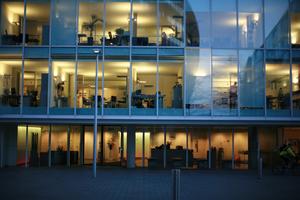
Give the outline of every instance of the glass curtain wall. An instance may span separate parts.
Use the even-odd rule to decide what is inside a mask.
[[[229,129],[216,128],[212,130],[211,137],[211,168],[214,169],[221,169],[228,168],[226,169],[232,168],[232,131],[233,130]]]
[[[240,103],[239,107],[241,116],[265,116],[265,98],[264,100],[265,93],[264,70],[264,59],[262,50],[239,50],[239,73],[240,95]]]
[[[197,116],[202,115],[207,116],[211,114],[211,71],[210,50],[204,49],[194,48],[186,49],[186,115]]]
[[[209,138],[210,130],[207,128],[189,128],[188,130],[189,134],[189,138],[188,142],[189,146],[189,150],[192,150],[193,166],[193,168],[203,169],[207,169],[209,166],[208,162],[209,160]]]
[[[51,97],[50,114],[58,114],[62,115],[67,114],[72,114],[74,113],[73,109],[76,102],[74,102],[75,88],[75,68],[76,64],[74,61],[70,60],[53,60],[52,63],[51,86]]]
[[[149,127],[147,128],[138,127],[136,128],[135,137],[135,150],[136,162],[135,162],[137,167],[147,167],[148,165],[148,160],[150,157],[150,134],[151,134],[153,130],[154,129]]]
[[[236,0],[227,0],[225,4],[223,0],[213,0],[212,2],[211,0],[212,8],[212,31],[211,35],[212,39],[212,47],[219,48],[235,48],[237,47],[236,26],[237,28],[236,9]]]
[[[52,45],[75,45],[76,41],[76,7],[77,7],[73,0],[54,0],[53,3],[52,23],[51,32],[51,37]]]
[[[157,42],[157,1],[153,0],[133,0],[132,11],[132,45],[135,46],[156,46]]]
[[[24,79],[23,86],[24,84],[23,95],[23,113],[28,114],[46,114],[47,110],[48,94],[48,79],[49,75],[48,70],[48,60],[25,60],[24,65]]]
[[[264,7],[265,8],[264,13],[265,11],[265,47],[268,48],[289,48],[289,15],[288,11],[289,5],[289,0],[275,0],[277,1],[269,0],[265,0]]]
[[[234,129],[234,168],[237,169],[248,169],[248,133],[247,129]]]
[[[267,112],[267,116],[290,116],[290,65],[289,63],[290,59],[289,55],[289,51],[273,50],[267,50],[266,53],[266,96]]]
[[[161,62],[163,61],[159,62],[159,89],[158,93],[159,103],[159,115],[166,115],[170,116],[179,115],[183,115],[183,63],[179,62]]]
[[[189,46],[199,46],[205,48],[206,48],[210,47],[210,1],[208,0],[186,0],[186,6],[185,4],[186,12],[186,45]]]
[[[1,100],[0,105],[0,113],[3,114],[16,114],[20,112],[20,108],[22,89],[21,81],[22,79],[22,60],[2,59],[0,61],[0,96]]]
[[[56,125],[51,127],[51,165],[54,166],[67,165],[67,136],[68,126],[67,126]]]
[[[156,78],[157,66],[156,62],[133,62],[132,65],[132,83],[133,87],[132,98],[132,114],[135,115],[156,115],[157,100],[156,89]],[[162,104],[162,101],[158,102]],[[161,100],[161,98],[158,99]]]
[[[291,33],[291,42],[292,48],[300,48],[300,25],[299,27],[300,21],[300,1],[298,0],[292,0],[291,5],[290,3],[291,15],[291,29],[290,27]]]
[[[83,158],[80,159],[82,160],[84,165],[88,166],[93,164],[93,137],[94,139],[93,130],[93,126],[85,126],[83,127],[82,127],[84,132],[83,141],[83,155],[82,153]],[[102,130],[100,129],[103,127],[98,127],[97,140],[97,145],[96,149],[97,153],[97,163],[102,163],[101,139],[101,134]]]
[[[129,115],[129,90],[130,84],[129,80],[130,74],[130,65],[128,61],[126,62],[108,61],[104,63],[104,114],[109,115]]]
[[[45,160],[44,154],[41,152],[43,147],[43,149],[48,149],[48,144],[42,143],[42,139],[41,136],[44,135],[48,135],[48,131],[47,127],[31,125],[28,128],[28,130],[26,126],[18,126],[17,141],[17,165],[22,166],[24,166],[26,162],[26,131],[28,131],[28,153],[27,162],[28,166],[38,166],[42,165]],[[46,162],[47,160],[48,162],[48,157],[47,158]],[[48,155],[48,151],[47,154]]]
[[[3,0],[0,2],[1,4],[1,40],[0,44],[3,45],[21,45],[22,43],[23,38],[24,20],[24,1],[16,0]]]
[[[106,3],[106,15],[105,20],[106,18],[105,27],[105,45],[108,46],[128,46],[130,41],[130,0],[107,0]]]
[[[162,46],[183,46],[184,31],[183,27],[184,23],[184,11],[183,9],[184,5],[184,1],[182,0],[171,1],[167,0],[160,0],[159,3],[159,11],[160,15],[159,20],[159,45]]]
[[[76,102],[77,114],[90,114],[94,113],[95,93],[95,89],[96,81],[95,83],[96,73],[96,66],[95,61],[85,60],[80,60],[78,61],[77,76],[77,92],[76,97],[77,95]],[[101,94],[99,99],[99,101],[101,98]],[[100,104],[99,106],[101,106],[101,102],[100,100]],[[100,70],[101,72],[101,68],[100,66]],[[101,62],[100,65],[101,67]]]
[[[49,30],[50,12],[50,0],[27,0],[26,3],[26,28],[25,43],[29,45],[49,45],[49,34],[50,28]]]
[[[300,117],[300,51],[298,51],[294,50],[292,53],[292,95],[293,109],[293,113],[295,117]]]
[[[186,130],[183,128],[171,127],[167,127],[166,138],[166,159],[167,167],[174,168],[178,168],[185,167],[186,165],[186,151],[187,145],[186,147],[187,141],[187,137]],[[192,150],[188,150],[188,166],[192,167],[193,157]]]
[[[252,1],[246,0],[238,0],[239,10],[239,25],[238,23],[239,31],[239,44],[241,48],[262,48],[263,46],[263,0],[250,0]]]
[[[104,6],[103,4],[103,0],[79,0],[79,6],[78,27],[78,36],[77,34],[78,41],[78,45],[102,45],[103,31],[103,25],[104,21],[103,16],[103,10]]]
[[[154,127],[150,134],[150,149],[151,147],[150,157],[148,160],[148,167],[151,168],[163,168],[164,166],[164,144],[165,146],[164,139],[164,131],[162,128],[158,127]]]
[[[212,80],[213,110],[213,115],[226,116],[237,116],[238,100],[238,93],[237,70],[237,52],[234,50],[212,50]]]

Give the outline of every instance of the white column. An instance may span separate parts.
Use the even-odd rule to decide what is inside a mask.
[[[52,159],[51,154],[51,137],[52,125],[49,126],[49,131],[48,146],[48,166],[50,169],[52,161],[50,160]]]
[[[145,165],[145,131],[143,128],[142,139],[142,166],[144,169]]]
[[[96,149],[97,143],[97,128],[98,124],[97,117],[98,111],[97,113],[98,107],[98,67],[99,51],[97,50],[96,49],[95,53],[97,53],[96,58],[96,79],[95,90],[94,107],[94,130],[93,147],[93,177],[96,178],[97,159],[97,147]]]
[[[67,133],[67,166],[70,167],[71,166],[70,161],[70,126],[68,126]]]
[[[28,165],[28,125],[26,125],[26,137],[25,135],[26,139],[25,137],[26,142],[25,147],[25,166],[27,169]]]

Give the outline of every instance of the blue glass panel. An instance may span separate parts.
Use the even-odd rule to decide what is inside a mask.
[[[54,0],[53,4],[52,23],[52,32],[51,36],[52,36],[51,40],[53,45],[75,45],[76,37],[76,3],[72,0]]]
[[[288,48],[289,46],[289,40],[288,31],[289,33],[288,10],[289,6],[288,4],[288,0],[265,0],[265,44],[266,48]]]
[[[259,50],[245,50],[239,52],[239,62],[240,70],[239,74],[240,92],[240,116],[264,116],[265,113],[264,106],[265,108],[264,90],[265,89],[264,84],[264,66],[263,51]]]
[[[266,53],[266,96],[267,112],[267,116],[275,116],[273,117],[282,116],[290,116],[290,61],[289,63],[290,58],[289,51],[272,50],[268,50]]]

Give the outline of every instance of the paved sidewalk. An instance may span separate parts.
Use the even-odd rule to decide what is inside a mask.
[[[6,168],[0,170],[0,200],[13,199],[62,199],[75,200],[79,199],[124,200],[166,200],[170,199],[171,194],[170,190],[171,174],[170,170],[114,169],[98,169],[96,179],[92,178],[92,168],[54,168],[50,169],[46,168]],[[265,175],[261,181],[256,180],[256,173],[252,171],[204,171],[190,170],[181,172],[181,200],[194,200],[235,199],[239,200],[262,199],[266,200],[270,199],[274,200],[299,199],[300,193],[300,176],[281,176]]]

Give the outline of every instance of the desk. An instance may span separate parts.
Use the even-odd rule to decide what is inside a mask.
[[[137,107],[138,108],[144,108],[143,103],[143,101],[147,103],[147,108],[155,108],[156,106],[156,95],[140,94],[133,93],[132,96],[132,105]],[[164,95],[159,95],[159,108],[163,108],[163,101]]]

